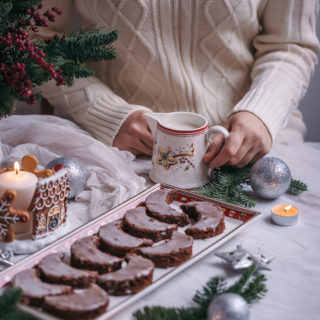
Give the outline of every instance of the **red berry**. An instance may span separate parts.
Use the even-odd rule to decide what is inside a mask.
[[[64,168],[64,165],[62,164],[58,164],[54,166],[53,169],[54,172],[58,172],[60,170]]]

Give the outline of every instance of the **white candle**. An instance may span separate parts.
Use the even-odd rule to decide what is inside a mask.
[[[16,160],[14,166],[15,170],[11,171],[6,171],[0,175],[0,197],[2,197],[5,191],[9,189],[13,189],[17,192],[17,196],[12,205],[13,208],[28,211],[30,205],[37,185],[38,179],[35,174],[25,171],[20,171],[19,164]],[[32,221],[32,217],[30,217],[29,221],[25,223],[18,223],[12,225],[13,230],[17,233],[22,233],[31,231]]]

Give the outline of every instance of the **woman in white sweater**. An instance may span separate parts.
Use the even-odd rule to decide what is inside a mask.
[[[241,167],[258,159],[268,152],[274,140],[291,141],[302,140],[305,127],[297,107],[306,90],[317,60],[318,42],[315,31],[318,8],[318,0],[78,0],[43,1],[46,7],[60,6],[64,14],[52,25],[51,32],[67,31],[76,9],[86,25],[95,25],[119,30],[120,38],[115,44],[118,56],[116,60],[98,63],[94,66],[96,77],[77,80],[72,88],[57,87],[52,84],[44,85],[42,92],[50,103],[67,114],[95,137],[105,143],[138,154],[151,154],[153,140],[143,115],[146,112],[190,111],[200,113],[208,119],[210,125],[221,124],[229,130],[230,135],[223,147],[223,137],[216,135],[205,158],[213,168],[227,163]],[[42,30],[44,35],[51,30]]]

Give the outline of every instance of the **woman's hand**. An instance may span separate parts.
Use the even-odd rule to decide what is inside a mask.
[[[130,114],[122,125],[113,142],[113,146],[121,150],[126,150],[131,152],[136,155],[152,155],[153,145],[154,141],[146,120],[144,114],[149,111],[143,110],[137,110]]]
[[[226,122],[222,125],[231,133],[224,144],[224,137],[219,133],[212,141],[204,158],[204,161],[209,163],[209,168],[217,168],[225,164],[227,164],[241,168],[251,162],[255,162],[256,161],[268,153],[272,145],[272,139],[265,125],[258,117],[251,113],[246,111],[241,111],[230,116]]]

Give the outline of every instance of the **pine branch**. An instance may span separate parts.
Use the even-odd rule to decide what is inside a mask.
[[[159,306],[149,307],[145,307],[141,310],[134,312],[133,317],[137,320],[205,320],[207,315],[207,310],[214,297],[221,294],[230,292],[238,294],[244,298],[249,304],[255,301],[262,299],[267,291],[265,284],[266,279],[264,275],[256,275],[250,282],[250,280],[256,271],[256,265],[254,264],[243,272],[241,278],[232,286],[226,289],[226,280],[221,277],[214,277],[210,279],[202,289],[197,291],[193,299],[199,306],[198,307],[182,308],[168,308]]]
[[[167,308],[159,306],[154,306],[152,307],[144,307],[143,310],[138,310],[133,313],[133,317],[138,320],[193,320],[197,319],[198,320],[205,320],[205,314],[203,317],[203,311],[198,308]]]
[[[13,10],[23,10],[23,11],[27,9],[37,5],[44,0],[22,0],[24,1],[18,0],[12,0],[13,8]]]
[[[249,268],[245,269],[240,279],[232,286],[226,291],[234,293],[239,294],[241,295],[242,291],[245,287],[248,282],[248,281],[252,275],[253,275],[256,270],[257,269],[256,264],[252,264]]]
[[[17,303],[21,300],[23,293],[21,289],[19,288],[13,288],[9,287],[11,288],[6,289],[0,297],[0,320],[34,320],[34,317],[30,315],[16,310],[16,307]]]
[[[7,26],[10,25],[10,22],[8,18],[12,9],[12,2],[10,1],[2,1],[0,4],[1,5],[0,16],[0,31],[5,30],[9,27]]]
[[[16,312],[8,314],[3,315],[5,316],[0,316],[0,320],[37,320],[31,315],[26,313],[20,312]]]
[[[60,37],[56,36],[48,43],[40,42],[38,44],[48,56],[51,61],[53,61],[54,53],[55,51],[57,56],[63,56],[64,60],[74,61],[81,64],[87,62],[96,62],[102,60],[110,60],[116,58],[116,54],[114,49],[111,44],[118,39],[118,31],[115,30],[109,31],[101,29],[93,29],[93,27],[89,27],[89,28],[68,34],[68,38],[64,36]]]
[[[0,119],[6,117],[4,116],[10,115],[13,113],[15,106],[15,97],[13,92],[12,89],[7,86],[0,77],[0,94],[1,98],[0,113]]]
[[[234,285],[230,287],[227,291],[241,295],[249,304],[259,300],[263,298],[267,291],[265,284],[266,280],[265,275],[259,275],[255,276],[253,280],[249,281],[252,276],[256,272],[257,268],[256,264],[254,264],[248,268],[243,272],[242,276]]]
[[[1,1],[0,4],[1,4],[0,17],[0,22],[5,20],[11,11],[13,7],[13,5],[11,1]]]
[[[76,78],[84,78],[89,77],[94,75],[94,71],[90,68],[84,64],[77,63],[71,62],[65,62],[61,67],[61,68],[63,72],[62,73],[66,81],[66,85],[68,86],[72,86],[75,77]]]
[[[239,168],[230,166],[225,166],[213,170],[213,181],[206,185],[200,188],[192,190],[196,193],[230,203],[238,205],[242,205],[246,207],[252,207],[256,204],[254,200],[250,198],[248,192],[244,191],[243,188],[247,183],[247,179],[252,165],[251,163],[243,168]]]
[[[215,277],[210,279],[202,289],[197,291],[193,298],[193,301],[197,303],[201,308],[207,309],[207,308],[214,297],[224,291],[226,286],[226,281],[224,278],[220,277]]]
[[[217,181],[211,182],[204,186],[200,188],[194,189],[193,192],[205,196],[209,197],[226,202],[238,205],[242,205],[246,207],[254,207],[256,203],[249,195],[248,191],[241,190],[242,186],[232,185],[233,182],[231,182],[229,177],[222,174],[220,174]]]
[[[262,273],[261,275],[257,275],[248,285],[246,289],[241,292],[242,297],[250,304],[257,301],[262,299],[265,295],[267,291],[265,284],[266,280],[266,278]]]
[[[195,193],[233,204],[240,205],[246,207],[254,207],[256,204],[255,200],[250,196],[250,193],[244,190],[245,186],[249,184],[249,174],[253,164],[248,164],[246,167],[240,168],[229,166],[225,166],[213,170],[212,181],[204,186],[193,190]],[[288,193],[294,195],[298,195],[309,189],[305,183],[298,180],[292,179],[291,184],[287,192]]]
[[[14,311],[16,307],[16,304],[21,300],[22,296],[22,290],[18,288],[7,288],[3,293],[1,297],[0,295],[0,309],[3,314],[10,313]]]
[[[55,14],[61,15],[58,7],[49,9],[45,13],[41,12],[42,0],[0,0],[1,9],[0,14],[0,92],[3,103],[0,104],[0,118],[10,115],[14,107],[14,100],[24,101],[30,104],[34,104],[38,97],[35,88],[53,79],[57,85],[72,85],[75,78],[83,78],[95,75],[94,71],[86,63],[95,62],[103,60],[110,60],[116,58],[116,53],[112,44],[118,37],[118,31],[91,27],[86,29],[73,32],[69,35],[56,36],[45,41],[32,42],[30,36],[31,32],[36,32],[39,26],[43,27],[47,25],[48,21],[54,21]]]
[[[303,182],[299,180],[292,179],[291,183],[287,192],[288,193],[294,195],[298,195],[305,191],[308,191],[308,189],[307,185]]]

